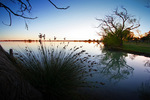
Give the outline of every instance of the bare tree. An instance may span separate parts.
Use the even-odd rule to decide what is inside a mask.
[[[117,33],[119,29],[119,34],[118,32],[119,36],[117,37],[121,39],[121,41],[120,45],[122,45],[122,43],[124,36],[123,38],[123,33],[128,30],[128,31],[138,28],[140,26],[139,21],[140,20],[138,20],[133,16],[129,14],[128,13],[126,8],[122,7],[121,8],[121,9],[116,8],[113,12],[114,13],[110,15],[106,15],[104,19],[95,19],[101,22],[101,24],[97,27],[101,27],[101,28],[103,31],[102,35],[101,33],[97,33],[100,35],[105,36],[109,33],[111,33],[113,35]]]
[[[9,17],[9,24],[5,24],[3,21],[2,23],[8,26],[11,26],[12,24],[12,15],[26,19],[35,19],[38,17],[33,17],[27,16],[24,14],[29,14],[30,13],[32,9],[32,4],[31,6],[30,0],[7,0],[8,3],[9,2],[15,4],[16,7],[17,5],[18,9],[16,10],[14,10],[13,7],[6,4],[5,3],[6,1],[4,0],[0,0],[0,8],[2,8],[8,13]],[[56,9],[60,9],[64,10],[69,8],[71,6],[68,6],[64,8],[57,7],[51,0],[48,0],[49,3],[53,5]],[[25,25],[28,30],[28,26],[25,20]]]

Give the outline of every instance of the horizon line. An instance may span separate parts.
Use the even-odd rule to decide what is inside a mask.
[[[95,39],[91,40],[90,39],[88,40],[33,40],[29,39],[27,40],[0,40],[0,42],[41,42],[39,41],[46,42],[87,42],[91,41],[92,42],[97,42],[101,40],[93,40]]]

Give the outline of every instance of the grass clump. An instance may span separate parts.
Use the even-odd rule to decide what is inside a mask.
[[[78,88],[82,86],[82,82],[85,80],[86,72],[85,74],[86,65],[83,63],[89,58],[82,55],[85,54],[85,50],[80,50],[81,46],[80,47],[76,47],[76,46],[70,49],[66,48],[68,47],[68,44],[63,46],[61,49],[59,45],[57,46],[52,45],[48,48],[44,45],[41,42],[41,44],[38,48],[38,52],[36,53],[31,49],[27,47],[25,49],[23,52],[17,52],[15,56],[16,56],[18,63],[22,65],[23,67],[20,68],[21,72],[26,80],[30,82],[33,86],[43,93],[45,99],[57,100],[61,99],[61,100],[65,98],[66,100],[69,99],[73,99],[75,96],[76,92],[75,92]]]

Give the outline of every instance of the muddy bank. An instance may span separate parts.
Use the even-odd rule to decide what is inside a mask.
[[[5,51],[1,46],[0,44],[0,100],[42,100],[42,94],[38,91],[26,81],[23,79],[19,71],[16,67],[16,65],[14,61],[14,58],[11,56],[6,52]]]

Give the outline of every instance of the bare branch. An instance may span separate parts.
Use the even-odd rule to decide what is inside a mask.
[[[6,24],[2,21],[3,24],[9,26],[13,25],[12,24],[12,21],[11,14],[7,9],[5,10],[9,13],[10,23],[8,24]]]
[[[117,28],[114,23],[114,17],[112,16],[105,16],[107,17],[107,21],[110,25],[112,29],[113,27],[116,31],[117,29]]]
[[[136,25],[138,26],[132,27],[127,28],[131,30],[138,28],[139,26],[140,28],[140,24]]]
[[[31,18],[33,17],[28,17],[23,15],[25,14],[23,13],[27,8],[26,9],[27,6],[24,7],[26,8],[22,9],[21,7],[21,10],[22,14],[18,14],[13,11],[8,7],[2,3],[0,1],[0,7],[3,7],[9,14],[10,21],[9,25],[8,25],[3,22],[2,23],[8,26],[11,26],[12,25],[12,21],[11,14],[12,14],[16,16],[21,17],[25,19],[36,19],[38,17]],[[25,5],[27,4],[24,4],[21,0],[17,0],[20,2],[24,5]],[[23,6],[22,5],[22,7],[23,7]]]
[[[111,32],[114,33],[111,28],[113,28],[109,25],[107,20],[99,19],[95,19],[102,22],[104,24],[100,24],[107,27],[108,27]],[[104,27],[103,28],[104,30]]]
[[[51,0],[47,0],[57,9],[60,9],[65,10],[69,8],[71,6],[68,6],[64,8],[57,7]]]
[[[10,7],[9,7],[0,1],[0,7],[3,8],[8,12],[10,21],[9,24],[6,24],[2,21],[3,24],[9,26],[13,25],[12,24],[12,19],[11,15],[12,17],[11,13],[12,14],[16,16],[21,17],[25,19],[35,19],[38,17],[31,17],[25,16],[26,11],[28,13],[32,12],[31,11],[32,7],[30,3],[30,0],[10,0],[10,2],[15,3],[13,4],[19,5],[20,8],[16,11],[18,12],[12,11],[14,10]],[[60,9],[65,10],[69,8],[71,6],[64,7],[66,8],[61,8],[57,6],[50,0],[48,0],[56,9]],[[28,26],[26,22],[25,21],[25,26],[28,30]]]

